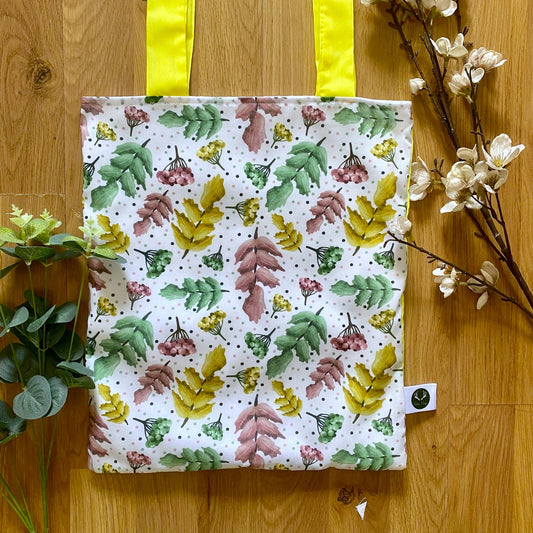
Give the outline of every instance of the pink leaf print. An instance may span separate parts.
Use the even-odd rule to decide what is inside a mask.
[[[107,451],[100,443],[111,443],[111,441],[107,438],[102,430],[105,429],[109,429],[107,425],[101,417],[96,408],[92,403],[89,409],[89,442],[88,447],[90,452],[101,457],[108,455]]]
[[[341,384],[341,378],[345,375],[343,362],[339,360],[341,356],[336,357],[338,358],[327,357],[320,360],[316,370],[311,373],[310,376],[314,383],[306,387],[306,398],[311,399],[316,398],[320,393],[324,384],[329,390],[334,390],[336,383]]]
[[[235,285],[236,290],[250,293],[243,304],[243,309],[251,321],[257,323],[266,309],[263,288],[258,283],[268,287],[276,287],[280,281],[269,271],[284,270],[278,262],[275,256],[282,256],[275,245],[267,237],[258,237],[258,231],[256,227],[254,237],[241,244],[235,254],[235,263],[241,263],[237,269],[240,275],[237,279]]]
[[[285,438],[276,425],[282,423],[282,421],[271,407],[264,403],[258,403],[258,395],[256,395],[254,406],[244,409],[237,418],[235,422],[236,432],[242,431],[237,440],[241,443],[235,453],[235,460],[240,461],[244,463],[249,462],[252,468],[259,468],[263,467],[265,463],[264,459],[260,454],[273,458],[279,455],[281,452],[280,448],[274,443],[273,439],[280,438]]]
[[[266,138],[265,124],[265,120],[264,116],[255,112],[250,117],[250,124],[245,129],[242,136],[244,142],[252,152],[257,153]]]
[[[149,366],[146,371],[144,376],[138,378],[139,383],[144,387],[135,391],[134,396],[134,403],[137,405],[146,401],[151,395],[152,391],[158,394],[163,394],[165,388],[170,389],[170,384],[174,377],[172,369],[168,366],[169,362],[163,364],[154,364]]]
[[[345,202],[344,197],[340,194],[341,188],[337,191],[323,191],[320,195],[317,204],[310,209],[311,212],[315,217],[307,221],[306,227],[308,233],[313,233],[319,230],[325,219],[330,223],[335,223],[335,217],[341,217],[342,213],[345,209]]]
[[[274,99],[270,98],[240,98],[241,103],[237,108],[235,117],[245,121],[249,121],[250,123],[243,132],[243,140],[248,147],[250,151],[257,153],[266,138],[265,123],[265,117],[258,111],[274,116],[281,114],[281,108],[276,104]]]
[[[243,304],[243,310],[249,318],[253,322],[257,323],[262,315],[266,309],[266,305],[264,299],[264,292],[261,286],[254,284],[252,288],[251,288],[249,296],[245,300]]]
[[[154,193],[148,195],[145,200],[144,207],[138,210],[137,214],[141,217],[141,221],[136,222],[134,225],[134,235],[139,236],[145,234],[150,227],[152,221],[159,227],[163,226],[163,219],[169,220],[172,209],[172,201],[165,195],[169,192],[166,190],[164,194]]]

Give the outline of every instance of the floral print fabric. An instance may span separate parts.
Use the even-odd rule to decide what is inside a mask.
[[[178,98],[137,97],[131,98],[85,98],[82,103],[84,178],[84,216],[100,228],[100,238],[124,258],[123,264],[92,259],[89,274],[91,287],[86,364],[94,371],[97,388],[91,393],[89,451],[91,469],[100,472],[140,472],[199,470],[242,467],[303,470],[332,467],[354,469],[402,469],[406,465],[403,393],[402,296],[406,274],[406,251],[387,242],[387,222],[405,213],[411,137],[410,103],[341,98]]]

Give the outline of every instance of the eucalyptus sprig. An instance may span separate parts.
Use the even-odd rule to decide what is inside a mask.
[[[491,261],[483,261],[480,274],[472,274],[452,261],[440,257],[417,244],[412,237],[410,223],[403,217],[390,223],[390,242],[404,244],[425,254],[430,262],[439,261],[439,267],[433,271],[436,281],[445,297],[450,296],[461,285],[480,295],[476,308],[481,309],[487,301],[489,293],[497,294],[503,301],[509,302],[531,319],[533,318],[533,292],[514,256],[500,197],[501,190],[509,175],[509,165],[525,149],[522,144],[513,145],[510,137],[503,132],[490,139],[484,127],[482,111],[479,106],[479,94],[488,75],[507,61],[499,52],[465,42],[465,37],[469,30],[463,23],[459,0],[360,0],[365,5],[381,4],[389,18],[389,25],[399,34],[401,47],[406,53],[419,76],[408,81],[413,95],[427,96],[457,156],[447,172],[444,163],[436,158],[432,169],[422,159],[412,164],[411,174],[410,197],[413,201],[421,200],[434,190],[443,191],[449,200],[441,208],[441,213],[464,213],[473,225],[473,234],[484,241],[498,262],[505,266],[520,289],[522,300],[510,296],[494,286],[499,278],[499,270]],[[460,132],[450,104],[453,99],[461,100],[471,118],[471,128]],[[441,36],[439,21],[454,16],[456,21],[457,33],[451,36]],[[418,46],[409,36],[413,27],[418,36]]]
[[[95,388],[91,370],[84,366],[85,345],[76,331],[83,292],[87,278],[89,261],[95,259],[117,261],[122,259],[104,244],[98,244],[98,238],[102,231],[92,220],[79,228],[84,238],[68,233],[54,233],[61,223],[46,210],[36,217],[13,205],[10,220],[12,227],[0,227],[0,267],[6,255],[11,262],[0,270],[0,278],[9,283],[8,275],[16,270],[25,268],[28,281],[23,300],[13,307],[0,302],[0,337],[7,338],[7,343],[0,353],[0,382],[18,389],[11,404],[0,399],[0,446],[18,437],[29,427],[35,447],[41,488],[43,531],[49,532],[48,505],[48,474],[55,433],[56,417],[67,401],[69,388]],[[76,302],[51,302],[48,293],[49,273],[61,262],[81,261],[82,273]],[[16,513],[29,532],[37,531],[23,488],[18,482],[18,497],[4,476],[0,473],[0,493]],[[45,427],[48,420],[52,421],[52,430],[48,432]],[[37,286],[42,286],[42,291],[37,291]]]

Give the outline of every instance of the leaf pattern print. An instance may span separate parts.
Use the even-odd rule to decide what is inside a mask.
[[[156,193],[152,193],[147,196],[143,207],[136,212],[142,219],[134,224],[134,234],[138,237],[148,232],[152,221],[153,221],[155,225],[160,227],[163,226],[163,219],[170,220],[170,214],[172,210],[172,202],[167,195],[168,191],[162,194]]]
[[[387,469],[394,463],[394,456],[391,450],[385,443],[375,443],[372,445],[365,445],[358,443],[354,447],[354,453],[352,454],[346,450],[341,450],[332,456],[332,460],[338,464],[351,465],[357,470],[370,470],[375,471]]]
[[[257,153],[266,139],[265,123],[265,119],[261,111],[274,117],[281,114],[281,107],[271,98],[240,98],[241,104],[236,108],[235,117],[244,121],[249,121],[249,125],[245,129],[243,133],[242,138],[250,151]]]
[[[286,160],[285,166],[277,167],[274,173],[281,185],[273,187],[267,191],[267,199],[266,206],[269,211],[280,208],[285,205],[294,188],[293,181],[300,193],[307,196],[310,192],[312,183],[319,188],[320,184],[320,173],[327,174],[327,152],[322,145],[324,138],[316,144],[309,142],[302,142],[292,147],[288,154],[294,155]]]
[[[293,325],[286,329],[285,335],[280,336],[273,342],[282,353],[269,359],[267,363],[267,374],[270,379],[284,372],[292,360],[295,354],[301,362],[309,362],[311,350],[319,354],[321,341],[326,343],[327,339],[327,325],[325,320],[320,314],[322,309],[314,313],[309,311],[305,311],[295,314],[288,322]]]
[[[89,441],[88,446],[90,453],[102,457],[108,455],[108,451],[103,446],[104,443],[111,444],[111,442],[104,433],[103,430],[108,430],[109,428],[98,412],[95,405],[91,403],[89,410]]]
[[[167,454],[160,459],[159,463],[170,469],[177,467],[185,466],[185,471],[196,471],[215,470],[221,468],[221,463],[227,463],[227,461],[222,461],[218,453],[213,449],[209,447],[204,447],[195,451],[189,448],[183,448],[181,457],[174,454]]]
[[[341,280],[331,286],[331,292],[337,295],[342,296],[355,295],[355,304],[359,306],[366,304],[368,309],[374,306],[381,307],[388,303],[392,299],[395,290],[400,290],[392,287],[390,280],[384,276],[380,274],[365,277],[356,274],[353,279],[351,284]]]
[[[281,412],[284,416],[293,417],[299,416],[301,419],[302,401],[294,392],[292,388],[285,388],[281,381],[272,381],[272,389],[279,395],[275,400],[276,405],[278,405],[277,410]]]
[[[219,110],[211,104],[205,104],[195,108],[189,105],[183,105],[180,115],[173,111],[167,111],[158,118],[159,123],[169,128],[176,127],[185,127],[183,134],[185,138],[194,138],[195,142],[204,137],[209,138],[215,135],[221,129],[223,121],[228,119],[222,119]]]
[[[355,376],[345,373],[348,380],[348,388],[343,387],[346,404],[350,412],[355,415],[354,424],[361,415],[365,416],[373,414],[379,410],[384,402],[385,388],[390,382],[392,378],[391,374],[386,373],[396,362],[396,356],[395,349],[392,344],[388,344],[377,352],[370,370],[362,363],[355,363]]]
[[[341,377],[345,377],[344,366],[340,359],[341,355],[336,358],[328,357],[323,358],[320,360],[316,370],[311,373],[310,376],[314,383],[306,387],[306,395],[307,399],[312,399],[318,397],[324,385],[330,390],[335,390],[335,383],[340,384],[341,382]]]
[[[370,105],[361,101],[357,107],[356,112],[349,108],[344,108],[334,115],[334,120],[343,125],[359,124],[359,133],[363,135],[368,133],[371,138],[377,135],[384,136],[393,130],[398,120],[395,114],[393,107],[388,105]]]
[[[142,145],[131,142],[120,145],[112,152],[118,156],[112,158],[109,165],[102,166],[98,171],[103,180],[107,182],[106,185],[100,186],[91,191],[91,207],[96,210],[100,210],[111,205],[118,193],[120,185],[126,196],[133,198],[136,194],[136,185],[140,186],[146,190],[145,175],[152,176],[152,155],[150,151],[146,146],[150,139],[149,139]]]
[[[169,300],[180,299],[185,298],[184,307],[189,310],[194,309],[198,311],[204,308],[210,309],[220,302],[224,292],[229,292],[222,289],[218,281],[210,277],[205,277],[202,279],[194,280],[190,278],[185,278],[181,287],[173,284],[169,284],[160,291],[160,295]]]
[[[215,397],[215,393],[223,386],[224,381],[214,374],[220,370],[226,365],[225,350],[221,345],[219,345],[207,354],[201,370],[201,376],[194,368],[186,367],[183,372],[186,380],[176,379],[178,390],[172,392],[176,414],[185,420],[180,427],[184,427],[190,419],[197,420],[203,418],[211,413],[214,404],[212,401]]]
[[[193,200],[189,198],[182,201],[182,206],[185,212],[174,211],[176,218],[176,223],[171,224],[176,244],[185,251],[182,258],[185,258],[189,251],[198,251],[207,248],[212,242],[214,237],[213,232],[215,228],[214,224],[222,218],[223,214],[221,210],[213,205],[225,196],[224,181],[219,174],[209,181],[205,183],[200,201],[200,206]]]
[[[336,191],[327,190],[320,194],[316,205],[311,208],[311,212],[314,216],[313,218],[307,221],[306,226],[307,232],[310,234],[319,230],[325,220],[326,221],[334,225],[336,217],[342,217],[342,211],[346,210],[344,198],[341,193],[342,187]]]
[[[387,204],[387,201],[393,198],[396,192],[396,185],[397,177],[392,173],[379,180],[373,199],[376,207],[373,207],[371,202],[365,196],[358,196],[356,202],[359,210],[347,207],[349,218],[343,221],[347,240],[351,245],[355,247],[354,255],[358,252],[360,248],[369,248],[377,246],[383,242],[386,234],[386,222],[392,219],[397,211]]]
[[[283,423],[271,407],[265,403],[258,403],[258,395],[256,395],[254,405],[243,410],[238,417],[235,422],[236,433],[241,432],[238,438],[240,444],[235,453],[235,460],[240,461],[244,463],[249,462],[252,468],[264,468],[265,460],[260,454],[273,458],[279,455],[281,452],[280,448],[274,443],[274,439],[281,438],[285,438],[281,431],[277,428],[276,423]]]
[[[97,216],[98,225],[105,231],[101,236],[100,234],[100,239],[104,241],[108,247],[118,254],[124,253],[128,253],[128,249],[130,245],[130,237],[121,230],[119,224],[111,224],[109,217],[101,214]]]
[[[283,216],[273,213],[272,218],[273,223],[279,231],[273,236],[279,240],[277,244],[285,250],[292,251],[299,250],[303,240],[302,234],[298,230],[294,228],[294,224],[291,222],[285,222]]]
[[[164,394],[165,388],[170,390],[170,384],[174,377],[172,368],[168,366],[170,362],[163,364],[155,364],[149,365],[144,375],[138,379],[138,381],[142,387],[134,392],[134,403],[138,405],[148,400],[152,393],[153,392],[160,395]]]
[[[109,386],[102,384],[98,384],[98,391],[100,395],[105,401],[104,403],[100,405],[100,409],[108,421],[116,424],[127,423],[127,418],[129,415],[130,409],[128,404],[122,401],[119,393],[112,394]]]
[[[111,375],[120,362],[120,355],[129,366],[137,366],[139,358],[146,361],[146,357],[147,347],[154,349],[154,341],[153,326],[147,319],[150,313],[141,318],[132,315],[118,320],[113,327],[116,331],[111,333],[109,338],[103,340],[100,344],[101,348],[108,353],[108,356],[104,356],[97,359],[94,366],[94,377],[98,380]]]
[[[250,292],[243,304],[243,310],[252,322],[258,322],[266,307],[263,288],[259,284],[272,288],[279,286],[279,279],[271,273],[278,270],[284,271],[283,267],[279,264],[276,258],[282,255],[274,244],[268,238],[259,236],[257,227],[253,238],[246,241],[240,245],[235,254],[235,264],[241,263],[237,269],[240,276],[236,279],[235,289],[244,292]]]

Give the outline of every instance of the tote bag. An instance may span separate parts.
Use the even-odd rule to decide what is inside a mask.
[[[352,2],[314,1],[317,97],[199,97],[187,96],[194,24],[194,1],[175,2],[149,1],[147,23],[148,93],[181,96],[93,97],[83,99],[84,216],[100,228],[100,239],[124,257],[123,264],[94,259],[90,267],[90,306],[86,364],[93,370],[96,386],[90,397],[89,466],[96,472],[165,472],[247,467],[298,470],[336,468],[381,470],[406,468],[403,386],[402,296],[406,275],[406,250],[387,244],[387,222],[406,211],[412,122],[409,102],[355,98]]]

